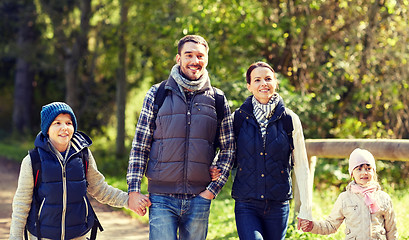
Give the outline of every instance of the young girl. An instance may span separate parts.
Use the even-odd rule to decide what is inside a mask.
[[[397,232],[395,215],[389,195],[381,190],[377,180],[375,160],[373,156],[369,151],[357,148],[351,154],[349,160],[349,173],[354,180],[347,186],[346,191],[340,194],[329,217],[323,221],[311,221],[303,219],[299,219],[301,228],[304,232],[309,232],[324,235],[335,233],[344,220],[346,225],[345,233],[346,235],[345,239],[359,239],[363,240],[374,239],[385,239],[389,240],[398,239],[398,232]]]
[[[43,106],[41,113],[41,132],[37,135],[34,144],[41,160],[41,176],[35,179],[41,179],[41,182],[37,183],[38,189],[34,195],[34,182],[32,162],[29,153],[22,161],[16,193],[14,197],[12,219],[10,233],[10,239],[22,239],[26,228],[30,239],[84,239],[94,223],[95,217],[86,194],[87,192],[99,202],[116,207],[128,207],[128,194],[107,184],[104,180],[104,176],[97,170],[96,163],[88,147],[92,144],[91,139],[83,133],[77,131],[77,124],[75,116],[70,106],[60,101]],[[89,167],[85,167],[86,162],[81,158],[88,156]],[[86,155],[81,151],[87,151]]]

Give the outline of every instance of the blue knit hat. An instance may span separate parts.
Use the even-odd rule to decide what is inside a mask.
[[[59,114],[64,113],[70,114],[74,129],[74,132],[78,131],[77,130],[77,124],[75,115],[73,111],[69,105],[65,103],[61,102],[53,102],[42,107],[41,114],[41,130],[44,135],[47,135],[48,130],[51,124],[54,120]]]

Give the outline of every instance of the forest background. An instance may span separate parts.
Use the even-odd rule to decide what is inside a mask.
[[[232,109],[239,107],[249,93],[245,83],[245,72],[251,63],[261,60],[270,63],[276,71],[280,84],[279,92],[283,97],[286,105],[298,114],[303,124],[305,139],[324,138],[368,138],[407,139],[409,135],[409,20],[409,0],[278,0],[136,0],[1,0],[0,5],[0,142],[30,148],[39,128],[41,106],[53,101],[65,101],[75,110],[79,124],[79,130],[86,132],[94,141],[93,150],[96,154],[100,170],[108,176],[117,177],[124,183],[130,147],[144,96],[151,85],[167,78],[177,53],[177,41],[186,34],[199,34],[207,40],[210,46],[208,71],[213,85],[224,91]],[[348,181],[345,159],[335,160],[320,159],[317,166],[314,188],[318,190],[334,187],[336,194]],[[394,191],[404,190],[408,182],[408,162],[378,161],[378,171],[383,185]]]

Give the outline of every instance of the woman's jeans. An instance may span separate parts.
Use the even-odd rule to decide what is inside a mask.
[[[178,240],[176,239],[185,240],[202,240],[206,239],[208,228],[208,223],[211,201],[200,196],[197,196],[188,200],[175,198],[167,195],[150,194],[150,200],[152,204],[149,209],[149,239],[154,240]],[[179,239],[177,236],[179,230]]]
[[[236,224],[239,237],[242,240],[278,240],[285,239],[289,214],[289,201],[279,202],[268,200],[235,200],[235,212]]]

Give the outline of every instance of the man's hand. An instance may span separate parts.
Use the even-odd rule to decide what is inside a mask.
[[[212,180],[213,181],[219,180],[218,179],[221,175],[221,170],[219,169],[215,166],[210,166],[209,168],[209,172]]]
[[[130,192],[129,194],[128,207],[133,211],[137,213],[138,215],[143,216],[146,214],[146,207],[152,206],[151,205],[151,203],[149,199],[148,195],[144,195],[138,192]]]
[[[304,232],[310,232],[313,228],[314,225],[312,221],[305,219],[298,218],[298,222],[297,227],[299,231],[300,229]]]
[[[204,198],[207,199],[211,200],[214,199],[214,194],[208,190],[206,188],[206,190],[200,193],[199,195]]]

